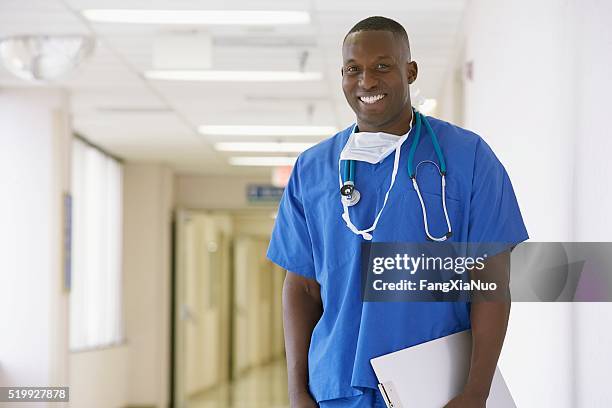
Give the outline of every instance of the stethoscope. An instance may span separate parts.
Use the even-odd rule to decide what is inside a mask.
[[[409,151],[408,160],[408,173],[418,197],[421,206],[426,237],[429,241],[444,241],[452,236],[452,229],[447,209],[445,189],[446,183],[446,164],[436,136],[425,116],[413,109],[415,117],[415,125],[413,141]],[[417,176],[418,167],[426,163],[432,164],[436,167],[441,178],[442,198],[442,204],[447,227],[447,231],[442,237],[435,237],[430,234],[428,226],[427,211],[418,185]],[[342,176],[343,183],[340,190],[342,199],[345,204],[350,207],[355,205],[359,202],[361,197],[360,193],[355,186],[355,164],[354,160],[344,160],[343,177]],[[434,149],[438,159],[439,165],[433,161],[429,160],[425,160],[420,162],[414,167],[414,157],[420,137],[422,122],[426,130],[430,135]]]

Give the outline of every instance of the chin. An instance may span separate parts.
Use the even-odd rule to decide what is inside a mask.
[[[379,128],[383,126],[386,122],[387,120],[388,119],[383,117],[370,115],[365,115],[361,114],[363,115],[358,115],[358,119],[362,122],[370,126],[370,127]]]

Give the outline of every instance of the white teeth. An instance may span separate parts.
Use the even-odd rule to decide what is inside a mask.
[[[376,102],[383,98],[386,95],[380,94],[378,95],[372,96],[368,96],[360,97],[359,99],[363,102],[367,104],[371,104]]]

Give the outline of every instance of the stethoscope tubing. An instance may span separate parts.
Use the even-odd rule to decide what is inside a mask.
[[[446,163],[436,136],[431,126],[424,116],[419,112],[413,109],[415,117],[415,127],[414,138],[409,152],[408,161],[408,174],[412,181],[413,187],[418,197],[421,206],[426,237],[428,240],[437,242],[444,241],[452,236],[452,228],[449,217],[446,202]],[[447,233],[440,237],[435,237],[430,233],[429,228],[426,207],[419,188],[417,178],[418,167],[424,163],[431,163],[436,167],[441,177],[442,203],[447,229]],[[414,157],[420,137],[422,122],[426,130],[430,135],[433,147],[439,162],[439,166],[434,162],[430,160],[424,160],[419,163],[413,168]],[[360,193],[355,189],[355,164],[354,160],[345,160],[343,172],[345,185],[350,185],[352,194],[357,195]],[[353,201],[348,205],[356,205],[359,199]],[[351,197],[343,193],[343,200]]]
[[[436,163],[430,160],[425,160],[416,165],[415,171],[415,176],[412,178],[413,186],[416,192],[421,205],[422,212],[425,232],[428,240],[440,242],[444,241],[452,236],[452,229],[446,205],[446,194],[445,190],[446,184],[446,175],[442,173],[440,169]],[[441,178],[442,202],[443,210],[447,227],[447,233],[443,236],[438,238],[433,236],[429,231],[427,217],[426,207],[419,188],[417,180],[417,175],[418,167],[425,163],[431,163],[437,168]]]

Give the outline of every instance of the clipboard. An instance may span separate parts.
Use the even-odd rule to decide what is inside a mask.
[[[472,345],[471,330],[466,330],[457,333],[378,357],[370,360],[379,382],[379,388],[388,408],[441,408],[454,397],[461,392],[467,380],[469,371]],[[487,408],[516,408],[516,405],[501,373],[497,366],[487,402]]]

